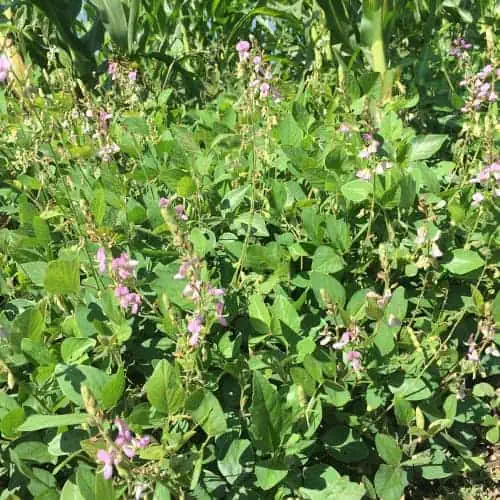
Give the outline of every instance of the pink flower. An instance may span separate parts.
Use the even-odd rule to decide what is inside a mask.
[[[104,479],[108,480],[112,478],[113,472],[113,466],[119,464],[120,460],[116,453],[114,449],[111,448],[107,451],[101,448],[97,452],[97,460],[104,464],[104,468],[103,473]]]
[[[250,49],[250,44],[248,41],[244,40],[240,40],[236,45],[236,49],[239,53],[248,52]]]
[[[224,303],[218,300],[215,304],[216,319],[221,326],[227,327],[228,323],[224,315],[223,314]]]
[[[102,246],[97,250],[96,259],[99,264],[99,272],[102,274],[106,272],[107,265],[106,264],[106,257],[105,250]]]
[[[112,260],[111,265],[112,270],[116,272],[121,279],[126,279],[130,277],[133,273],[138,263],[136,260],[131,260],[127,253],[123,252],[119,257]]]
[[[346,331],[341,337],[340,341],[336,342],[332,344],[332,348],[336,350],[340,350],[347,346],[351,340],[351,335],[349,331]]]
[[[184,289],[182,293],[185,297],[196,302],[200,299],[201,282],[200,280],[196,280],[187,284]]]
[[[137,71],[130,71],[128,74],[128,76],[129,80],[135,82],[137,79]]]
[[[189,270],[191,266],[190,262],[185,262],[180,265],[178,272],[174,275],[174,279],[179,280],[185,279],[186,275]]]
[[[368,159],[371,155],[370,151],[366,148],[359,152],[358,157],[362,159]]]
[[[357,351],[348,351],[346,357],[348,362],[350,362],[352,369],[357,372],[360,371],[361,367],[361,355],[362,354]]]
[[[151,442],[151,437],[146,435],[141,437],[139,436],[135,438],[132,438],[132,443],[136,448],[143,449],[147,447]]]
[[[175,207],[175,211],[177,216],[180,220],[188,220],[188,217],[186,213],[185,214],[185,209],[183,205],[180,204]]]
[[[3,82],[7,80],[11,68],[11,64],[9,59],[6,55],[2,54],[1,56],[0,54],[0,82]]]
[[[269,84],[265,82],[260,85],[260,96],[264,98],[269,96],[270,90],[271,88]]]
[[[131,293],[127,287],[121,284],[119,284],[115,289],[115,296],[119,299],[121,308],[126,310],[130,309],[131,314],[136,315],[142,302],[142,299],[140,295],[136,293]]]
[[[253,63],[255,66],[259,66],[261,64],[262,60],[263,59],[259,56],[255,56],[253,59]]]
[[[344,134],[350,133],[351,129],[350,128],[347,124],[343,123],[342,123],[339,128],[339,131],[342,133],[346,133]]]
[[[108,74],[111,75],[113,81],[116,77],[116,73],[118,69],[118,63],[116,62],[109,62],[108,65]]]
[[[168,207],[170,202],[169,199],[169,198],[162,197],[159,201],[159,207],[162,208],[166,208]]]
[[[362,180],[366,181],[370,181],[371,179],[371,174],[370,170],[366,169],[363,169],[356,172],[356,177]]]
[[[188,330],[191,334],[189,341],[189,345],[193,347],[198,347],[200,340],[200,333],[203,327],[203,318],[199,315],[194,316],[188,323]]]
[[[114,421],[115,426],[118,428],[118,435],[115,440],[115,444],[120,447],[124,444],[129,443],[132,439],[132,434],[127,424],[121,419],[117,417]]]
[[[483,194],[479,192],[477,192],[473,194],[472,199],[471,206],[476,207],[480,205],[484,200],[485,199]]]
[[[208,287],[208,294],[212,296],[217,297],[224,296],[225,294],[225,290],[221,288],[215,288],[210,285]]]
[[[108,127],[108,121],[112,118],[112,114],[105,112],[107,111],[100,110],[99,113],[99,121],[101,125],[101,126],[105,131]]]

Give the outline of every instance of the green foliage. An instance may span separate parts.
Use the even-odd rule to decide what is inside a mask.
[[[0,210],[0,429],[2,498],[218,498],[395,499],[436,495],[435,489],[487,477],[487,450],[500,442],[498,402],[500,295],[497,285],[500,241],[498,183],[493,174],[499,142],[494,98],[469,112],[460,111],[474,90],[458,84],[497,58],[490,3],[467,7],[457,2],[330,1],[274,2],[271,8],[252,1],[164,2],[144,0],[77,2],[36,0],[4,10],[7,53],[14,63],[13,47],[29,68],[25,83],[12,76],[1,85]],[[475,47],[459,60],[449,55],[450,37],[465,32]],[[251,56],[239,56],[232,47],[241,38],[252,42]],[[498,87],[497,73],[491,70],[488,82]],[[256,71],[253,57],[262,58]]]

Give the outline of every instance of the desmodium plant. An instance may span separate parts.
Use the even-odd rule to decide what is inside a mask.
[[[171,498],[331,498],[392,500],[431,497],[462,489],[462,497],[479,487],[487,498],[498,475],[498,389],[500,342],[499,244],[500,182],[497,122],[498,48],[476,33],[474,41],[457,27],[445,40],[432,40],[434,62],[447,86],[446,105],[390,81],[391,99],[382,99],[381,81],[342,66],[342,78],[318,67],[298,82],[283,77],[281,60],[256,29],[232,46],[231,73],[221,76],[220,92],[196,106],[183,100],[184,93],[139,61],[109,56],[90,89],[57,63],[57,52],[48,54],[46,67],[28,66],[28,86],[16,75],[7,51],[0,55],[0,263],[0,498],[166,499]],[[134,2],[118,2],[126,19],[131,19]],[[434,107],[437,119],[423,115]]]

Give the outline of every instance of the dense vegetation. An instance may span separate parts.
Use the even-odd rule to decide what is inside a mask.
[[[296,2],[113,0],[25,0],[1,7],[0,113],[0,499],[312,499],[381,499],[457,497],[492,498],[499,477],[500,273],[500,130],[497,120],[500,67],[500,50],[495,37],[500,11],[493,0],[300,0]]]

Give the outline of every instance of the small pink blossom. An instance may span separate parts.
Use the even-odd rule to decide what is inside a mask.
[[[106,257],[105,248],[101,247],[97,250],[96,259],[99,265],[99,271],[101,274],[105,273],[107,268]]]
[[[116,272],[121,279],[126,279],[132,276],[135,269],[138,264],[138,261],[130,259],[129,255],[124,252],[119,257],[112,260],[111,265],[112,270]]]
[[[216,319],[221,326],[227,327],[228,325],[226,318],[223,314],[224,303],[221,301],[217,301],[215,304]]]
[[[116,75],[118,68],[118,63],[116,62],[109,62],[108,65],[108,74],[112,77],[112,81],[116,79]]]
[[[128,77],[130,81],[135,82],[137,79],[137,71],[131,71],[128,73]]]
[[[159,201],[159,207],[162,208],[166,208],[168,207],[170,202],[169,198],[162,197]]]
[[[7,80],[11,68],[11,64],[9,59],[5,54],[1,54],[3,55],[0,55],[0,82],[3,82]]]
[[[343,123],[342,123],[339,128],[339,132],[346,134],[350,133],[351,129],[350,128],[347,124]]]
[[[108,480],[112,478],[113,472],[113,466],[118,465],[120,461],[119,457],[116,452],[113,448],[109,448],[108,451],[100,448],[97,452],[97,460],[103,464],[104,468],[103,473],[104,479]]]
[[[184,220],[184,221],[188,220],[188,217],[186,213],[185,214],[185,209],[183,205],[179,204],[175,207],[175,211],[177,216],[180,220]]]
[[[372,177],[372,175],[369,169],[361,169],[356,172],[356,177],[362,180],[366,181],[370,181]]]
[[[269,84],[265,82],[260,85],[260,96],[264,98],[269,96],[269,95],[271,88]]]
[[[490,345],[485,349],[485,353],[491,356],[496,357],[500,357],[500,351],[494,345]]]
[[[341,337],[339,341],[332,344],[332,348],[336,350],[340,350],[347,346],[351,340],[351,336],[350,332],[346,331]]]
[[[215,288],[210,285],[208,287],[208,294],[215,297],[220,297],[225,295],[225,290],[222,288]]]
[[[259,66],[261,64],[262,60],[263,59],[259,56],[255,56],[252,61],[255,66]]]
[[[185,287],[182,293],[185,297],[196,302],[200,299],[201,284],[201,280],[195,280],[195,281],[188,283]]]
[[[236,50],[240,53],[244,52],[248,52],[250,49],[250,44],[248,41],[244,40],[240,40],[236,45]]]
[[[360,371],[361,367],[361,355],[362,354],[357,351],[348,351],[346,355],[347,360],[350,364],[352,369],[356,372]]]
[[[200,338],[200,333],[202,329],[204,324],[203,319],[200,315],[197,315],[191,319],[188,323],[188,330],[191,334],[189,341],[190,346],[195,347],[199,346]]]
[[[483,194],[479,192],[473,193],[471,205],[472,207],[476,207],[480,205],[484,200],[485,199]]]

